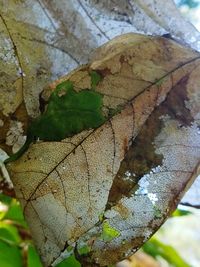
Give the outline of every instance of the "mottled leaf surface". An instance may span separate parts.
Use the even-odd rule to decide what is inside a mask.
[[[0,145],[7,153],[16,152],[24,142],[28,122],[39,115],[40,111],[39,106],[39,95],[45,86],[52,81],[67,73],[79,65],[87,62],[94,50],[101,45],[114,37],[124,33],[136,32],[153,35],[160,35],[169,33],[175,38],[187,44],[191,47],[199,51],[200,49],[199,41],[200,37],[199,32],[189,23],[183,19],[175,6],[173,1],[136,0],[127,0],[123,1],[119,0],[109,1],[103,0],[99,1],[93,0],[66,0],[53,1],[45,0],[0,0],[0,84],[1,88],[0,93]]]
[[[90,87],[92,83],[91,71],[98,73],[102,78],[96,86],[95,91],[102,95],[103,114],[107,119],[104,124],[95,129],[85,130],[78,134],[56,142],[47,142],[39,141],[31,145],[28,151],[16,161],[8,165],[14,183],[17,196],[20,200],[27,220],[30,226],[37,247],[46,266],[54,265],[63,259],[71,256],[68,249],[70,245],[74,250],[74,254],[84,266],[106,266],[114,263],[133,253],[137,249],[153,234],[177,205],[184,192],[197,176],[200,157],[200,148],[199,121],[200,117],[199,94],[200,81],[199,77],[200,65],[200,57],[198,53],[184,47],[172,40],[160,37],[148,37],[141,35],[129,34],[118,37],[96,51],[91,63],[76,70],[56,82],[41,95],[46,101],[54,88],[64,81],[71,81],[77,93],[86,90],[94,90]],[[80,252],[83,247],[87,247],[87,253],[83,255]]]

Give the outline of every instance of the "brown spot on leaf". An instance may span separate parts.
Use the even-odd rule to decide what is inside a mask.
[[[129,210],[121,203],[119,202],[115,207],[114,209],[117,210],[124,219],[128,218],[129,214]]]
[[[127,153],[128,145],[128,141],[126,137],[123,141],[123,145],[124,155]]]
[[[104,68],[106,69],[96,70],[95,71],[100,74],[103,78],[107,76],[112,74],[110,69],[108,68]]]
[[[182,78],[175,86],[170,92],[166,101],[162,104],[163,113],[166,112],[171,118],[179,121],[182,126],[190,126],[193,121],[193,117],[191,116],[190,111],[186,106],[186,103],[188,100],[186,87],[189,76],[187,75]]]
[[[122,65],[125,61],[126,63],[125,57],[122,55],[120,58],[120,62]]]

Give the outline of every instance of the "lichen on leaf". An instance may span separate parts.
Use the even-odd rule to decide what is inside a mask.
[[[102,112],[102,95],[99,93],[91,89],[87,89],[77,92],[74,89],[73,83],[70,81],[65,81],[59,84],[58,84],[56,88],[52,93],[49,99],[49,102],[46,109],[44,113],[32,122],[29,127],[27,133],[27,138],[26,142],[22,148],[15,154],[5,161],[8,162],[15,160],[21,156],[28,148],[30,144],[34,141],[38,140],[49,141],[59,141],[63,139],[74,135],[84,130],[92,128],[96,128],[100,126],[106,120]],[[100,80],[100,76],[93,70],[91,81],[91,88],[96,87],[96,86]]]
[[[120,232],[115,229],[116,228],[111,227],[107,221],[104,221],[103,225],[102,226],[102,233],[100,237],[100,238],[106,242],[112,241],[112,240],[120,235]]]
[[[105,119],[102,113],[102,95],[92,90],[88,89],[78,92],[75,91],[73,87],[73,83],[69,81],[64,81],[56,87],[55,91],[51,95],[46,111],[36,120],[32,123],[29,130],[29,134],[35,138],[46,141],[58,141],[70,136],[72,136],[86,129],[92,128],[96,128],[102,124],[105,120]]]

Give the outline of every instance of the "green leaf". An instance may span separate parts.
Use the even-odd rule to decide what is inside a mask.
[[[1,240],[9,244],[14,245],[18,245],[21,241],[21,239],[18,232],[17,228],[4,222],[0,222],[0,240]]]
[[[184,216],[192,214],[192,212],[187,210],[177,209],[176,209],[171,216],[173,217],[177,217]]]
[[[21,267],[23,266],[22,262],[22,258],[20,250],[17,246],[11,246],[0,240],[0,266],[3,267]]]
[[[29,135],[35,138],[38,138],[42,140],[53,141],[59,141],[67,137],[72,136],[86,129],[95,128],[101,125],[105,120],[103,116],[101,111],[102,103],[102,96],[98,93],[91,90],[84,90],[77,92],[73,89],[73,85],[69,80],[58,85],[55,91],[52,93],[46,112],[34,122],[31,126],[29,130]]]
[[[57,265],[55,266],[58,267],[81,267],[81,266],[80,262],[77,261],[74,255],[69,256],[67,259],[66,259]]]
[[[26,267],[42,267],[42,263],[41,262],[38,254],[34,246],[33,245],[29,245],[28,250],[28,266]]]
[[[10,205],[11,201],[12,203],[12,198],[8,196],[1,193],[0,194],[0,202],[1,202],[6,205]]]
[[[143,245],[143,247],[142,247],[145,252],[155,258],[158,256],[160,256],[173,266],[176,267],[190,267],[190,265],[184,261],[174,248],[168,245],[166,245],[160,241],[155,238],[151,238],[150,240]]]
[[[107,242],[109,242],[120,235],[120,233],[115,229],[110,226],[108,222],[104,222],[103,225],[102,233],[100,237],[103,240]]]
[[[92,128],[97,128],[106,121],[102,113],[102,95],[94,91],[95,90],[86,89],[79,92],[76,92],[73,87],[73,83],[70,81],[65,81],[59,84],[51,95],[49,101],[46,111],[30,125],[27,134],[27,140],[24,146],[15,154],[5,161],[7,163],[11,161],[15,160],[21,156],[28,148],[31,143],[35,140],[39,139],[45,141],[59,141],[63,139],[74,135],[84,130]],[[96,84],[98,78],[93,79],[93,83]]]
[[[11,202],[8,210],[4,217],[4,219],[8,219],[13,221],[21,225],[25,228],[28,228],[27,223],[25,221],[23,214],[22,209],[19,202],[15,199],[11,199],[13,200]]]

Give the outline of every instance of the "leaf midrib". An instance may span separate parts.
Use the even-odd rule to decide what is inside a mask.
[[[82,140],[77,144],[75,146],[63,159],[56,164],[52,169],[42,180],[37,186],[31,194],[27,201],[26,205],[24,207],[24,212],[29,202],[29,200],[30,202],[32,197],[40,186],[57,167],[71,154],[76,150],[78,146],[79,146],[92,134],[96,131],[102,126],[110,120],[111,118],[109,118],[105,120],[104,124],[101,125],[95,129],[94,129]],[[186,65],[191,63],[199,59],[200,59],[200,56],[193,58],[192,59],[185,62],[175,68],[163,76],[162,77],[146,87],[140,92],[131,99],[126,102],[123,106],[124,107],[129,104],[131,104],[132,101],[142,94],[149,88],[150,88],[155,85],[156,85],[157,82],[172,74],[172,73]],[[112,117],[112,118],[116,116],[116,115],[120,113],[120,112],[118,113]],[[50,142],[44,142],[47,143],[52,143]]]

